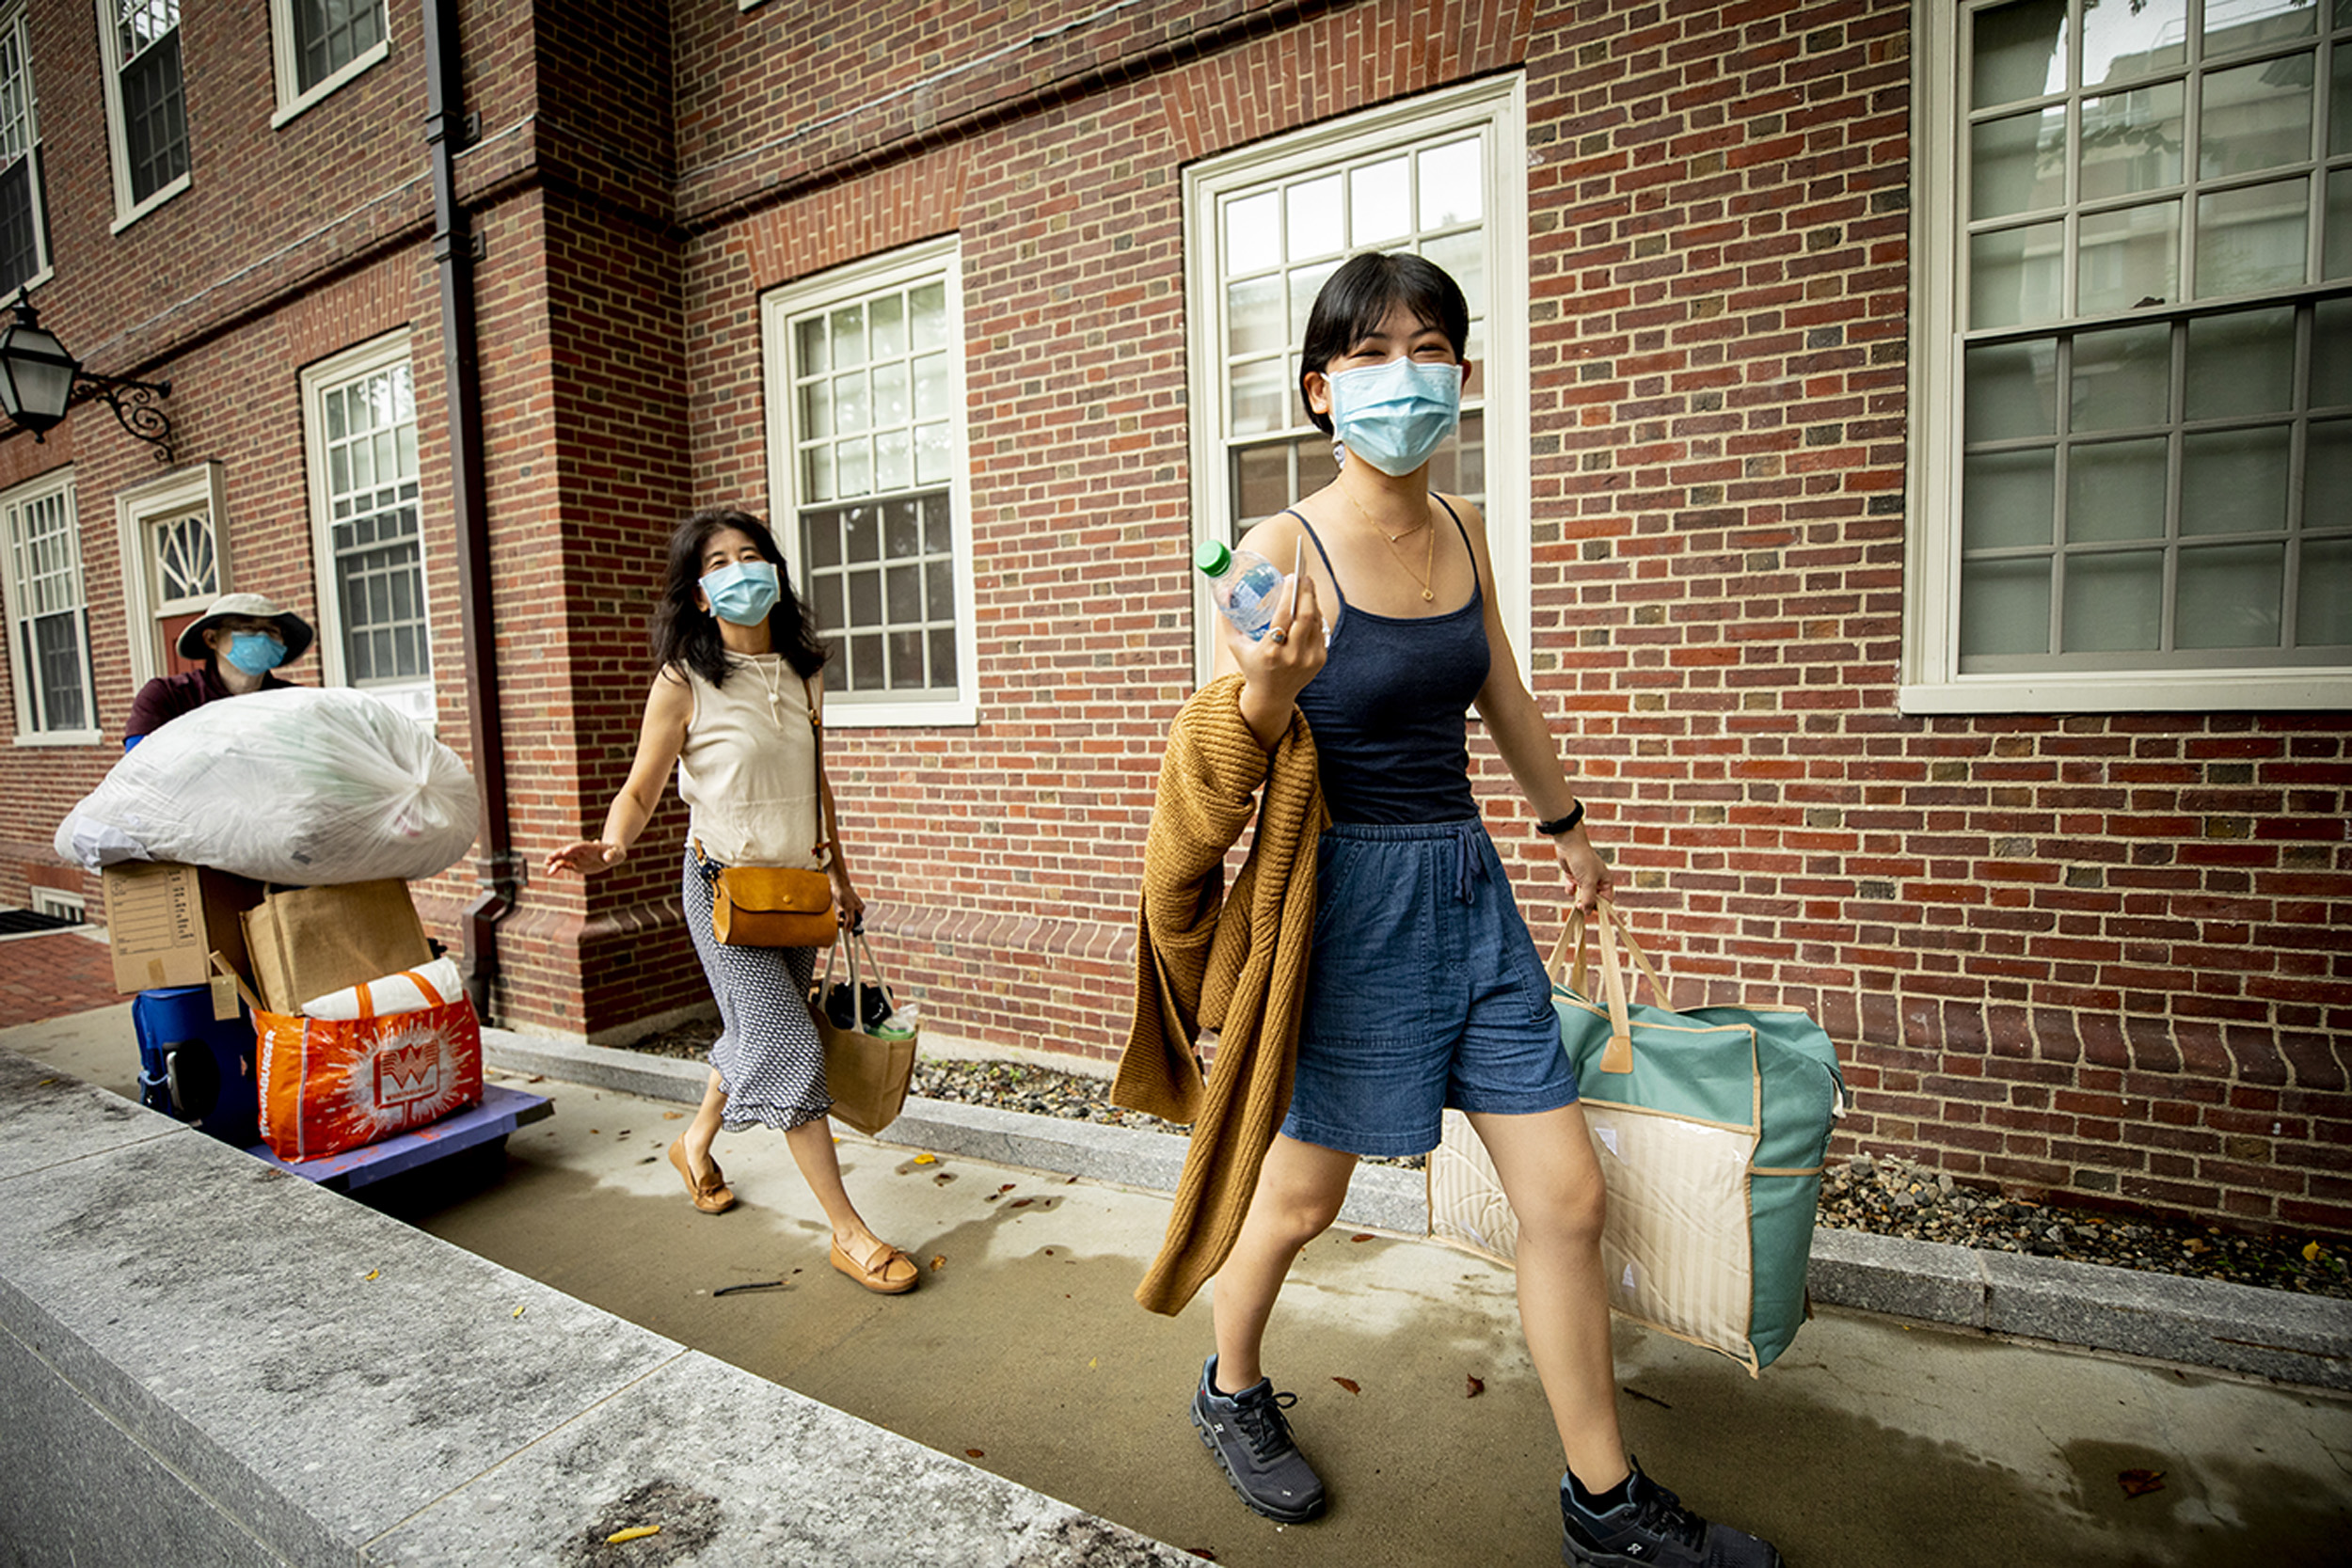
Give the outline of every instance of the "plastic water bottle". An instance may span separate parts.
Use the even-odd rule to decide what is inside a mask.
[[[1194,553],[1194,563],[1207,578],[1207,588],[1213,601],[1234,627],[1254,641],[1262,638],[1268,629],[1279,602],[1283,575],[1267,560],[1248,550],[1233,550],[1218,540],[1201,542]]]

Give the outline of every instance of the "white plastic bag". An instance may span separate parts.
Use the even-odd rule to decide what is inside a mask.
[[[419,879],[443,870],[465,855],[478,830],[479,805],[471,777],[454,752],[389,705],[357,689],[293,688],[216,700],[172,720],[127,752],[97,788],[74,807],[56,832],[56,853],[88,869],[136,858],[196,864],[284,885],[330,885],[386,878]]]

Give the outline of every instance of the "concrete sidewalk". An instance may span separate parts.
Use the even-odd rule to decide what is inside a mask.
[[[553,1119],[516,1133],[501,1163],[378,1191],[374,1202],[436,1235],[619,1318],[1086,1511],[1230,1565],[1556,1563],[1556,1443],[1518,1337],[1508,1270],[1354,1218],[1308,1248],[1268,1341],[1277,1384],[1300,1394],[1293,1422],[1332,1490],[1330,1516],[1286,1529],[1252,1516],[1232,1497],[1184,1418],[1184,1402],[1209,1340],[1206,1298],[1171,1322],[1143,1312],[1129,1296],[1166,1224],[1164,1138],[926,1103],[890,1131],[894,1143],[842,1139],[846,1178],[869,1219],[925,1264],[924,1288],[904,1299],[867,1296],[825,1267],[822,1220],[776,1136],[723,1135],[716,1151],[744,1202],[716,1219],[693,1212],[663,1157],[701,1078],[692,1065],[493,1035],[493,1059],[558,1106]],[[1708,1354],[1626,1324],[1615,1340],[1629,1445],[1695,1507],[1771,1535],[1799,1568],[1890,1564],[2337,1562],[2352,1522],[2352,1400],[2337,1392],[1830,1308],[1760,1381]],[[2185,1302],[2098,1303],[2106,1282],[2058,1274],[1973,1284],[1932,1248],[1920,1271],[1863,1246],[1835,1264],[1961,1322],[1999,1322],[1996,1299],[2088,1293],[2098,1317],[2175,1322],[2275,1292],[2178,1291]],[[132,1080],[127,1008],[0,1032],[0,1041],[120,1093]],[[2288,1300],[2302,1364],[2341,1367],[2352,1307]],[[1067,1167],[1123,1160],[1127,1180],[1034,1168],[1051,1159]],[[1367,1171],[1367,1211],[1397,1200]],[[2162,1483],[2135,1497],[2126,1477],[2144,1470]]]

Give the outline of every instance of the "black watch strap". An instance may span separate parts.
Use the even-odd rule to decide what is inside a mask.
[[[1536,824],[1536,832],[1547,836],[1558,836],[1573,830],[1581,822],[1585,815],[1585,805],[1580,800],[1574,804],[1569,812],[1564,816],[1550,820],[1539,820]]]

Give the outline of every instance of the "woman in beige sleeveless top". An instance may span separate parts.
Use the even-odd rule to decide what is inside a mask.
[[[831,1265],[880,1294],[912,1291],[920,1277],[912,1258],[876,1237],[846,1195],[829,1122],[822,1047],[807,1005],[817,949],[731,946],[715,942],[710,920],[717,872],[732,864],[828,869],[840,919],[853,922],[863,908],[842,855],[834,800],[823,770],[819,726],[824,653],[782,573],[782,556],[766,526],[744,513],[710,508],[686,518],[670,540],[667,587],[651,629],[657,670],[630,776],[610,807],[598,840],[576,842],[549,854],[547,870],[585,875],[622,862],[658,806],[673,765],[691,815],[681,889],[686,919],[723,1019],[699,1113],[668,1152],[697,1209],[715,1215],[736,1202],[710,1150],[719,1130],[777,1127],[832,1224]]]

